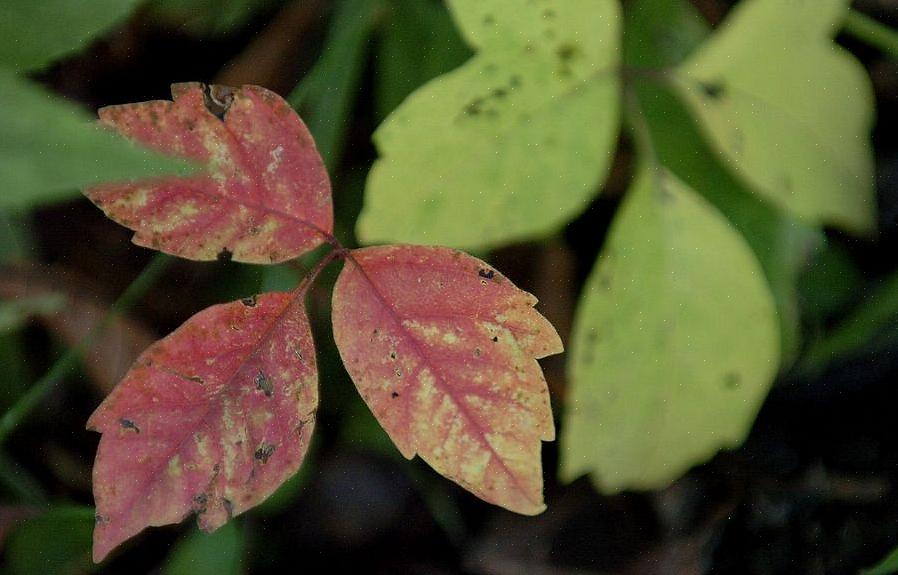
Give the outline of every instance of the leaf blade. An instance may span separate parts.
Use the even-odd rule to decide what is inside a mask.
[[[561,474],[566,481],[588,472],[599,489],[609,494],[625,489],[655,489],[667,485],[693,465],[710,457],[719,449],[737,446],[744,438],[776,372],[779,356],[779,335],[772,297],[755,256],[727,221],[694,192],[662,168],[642,168],[615,221],[600,260],[585,285],[575,323],[570,364],[569,404],[565,412]]]
[[[7,66],[18,71],[41,69],[54,60],[86,46],[90,39],[104,32],[123,19],[136,7],[140,0],[95,0],[88,2],[77,0],[49,0],[41,2],[32,2],[28,0],[6,0],[0,6],[0,66]]]
[[[416,453],[440,473],[485,500],[525,515],[543,511],[540,442],[555,439],[547,386],[535,358],[561,352],[561,342],[550,323],[533,309],[536,298],[518,289],[488,265],[468,255],[448,249],[413,246],[387,246],[357,250],[341,272],[333,294],[334,337],[347,369],[369,407],[404,456],[411,459]]]
[[[773,0],[754,0],[741,3],[713,37],[675,71],[674,84],[702,127],[706,137],[735,170],[738,176],[760,196],[809,221],[833,224],[855,233],[868,233],[874,228],[873,160],[869,138],[873,119],[873,90],[862,66],[846,51],[832,44],[831,38],[849,3],[844,0],[826,0],[812,4],[784,3]]]
[[[232,517],[260,503],[299,468],[308,446],[317,406],[317,370],[309,323],[300,302],[293,294],[272,293],[205,309],[142,354],[121,383],[91,416],[87,426],[102,433],[94,469],[94,490],[98,519],[94,535],[94,558],[98,563],[117,545],[148,527],[178,522],[194,511],[201,529],[213,531]]]
[[[4,183],[4,193],[0,195],[0,207],[12,210],[22,210],[78,196],[77,187],[105,181],[137,177],[158,177],[170,174],[186,174],[190,172],[186,163],[131,145],[121,137],[100,128],[90,117],[75,105],[44,90],[32,82],[17,77],[0,67],[0,131],[5,135],[0,141],[0,178]]]
[[[245,86],[235,91],[215,86],[207,91],[198,83],[172,85],[173,101],[155,101],[103,108],[100,113],[101,120],[126,135],[149,146],[206,164],[207,172],[193,177],[106,184],[86,189],[84,194],[111,218],[135,231],[134,243],[193,260],[231,259],[248,263],[276,263],[291,259],[320,245],[331,231],[333,219],[329,178],[310,134],[300,119],[278,95],[259,87]],[[223,114],[221,121],[213,111]]]
[[[426,84],[407,98],[378,129],[373,138],[381,156],[369,174],[364,207],[356,229],[363,242],[396,241],[481,248],[549,234],[584,209],[607,174],[617,133],[619,100],[617,75],[620,10],[615,0],[576,0],[545,9],[535,3],[499,0],[484,2],[457,0],[449,4],[461,32],[479,51],[466,65]]]

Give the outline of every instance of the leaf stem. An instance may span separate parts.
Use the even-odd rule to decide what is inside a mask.
[[[329,252],[320,260],[316,264],[306,276],[304,277],[293,291],[294,301],[303,301],[311,286],[325,267],[335,260],[349,257],[349,250],[345,248],[332,236],[336,245],[333,250]]]
[[[76,367],[82,355],[115,318],[124,313],[138,301],[162,275],[173,260],[169,256],[159,253],[150,262],[113,305],[101,322],[76,346],[70,348],[28,391],[23,394],[9,410],[0,417],[0,445],[9,436],[34,409],[72,369]]]
[[[898,60],[898,31],[891,28],[856,10],[849,10],[842,25],[845,33],[878,49],[883,53]]]
[[[623,92],[625,106],[628,113],[627,116],[628,122],[633,132],[637,150],[642,154],[652,167],[653,169],[660,166],[660,162],[657,156],[653,138],[637,95],[631,86],[626,86]]]

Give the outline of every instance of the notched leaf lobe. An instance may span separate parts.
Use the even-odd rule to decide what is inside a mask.
[[[537,299],[516,287],[480,260],[450,249],[417,246],[384,246],[353,251],[340,275],[333,294],[334,337],[348,371],[367,404],[405,457],[422,456],[434,469],[485,500],[525,515],[543,511],[540,441],[554,439],[554,431],[547,386],[536,359],[562,351],[562,345],[552,325],[533,309]]]

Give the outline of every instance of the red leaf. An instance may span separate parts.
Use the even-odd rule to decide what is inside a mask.
[[[100,185],[86,189],[85,194],[112,219],[135,231],[134,243],[193,260],[231,259],[251,263],[273,263],[291,259],[318,246],[332,230],[332,209],[329,178],[307,128],[285,101],[270,91],[251,85],[235,90],[218,86],[206,87],[198,83],[173,84],[173,101],[154,101],[101,108],[100,120],[128,137],[163,152],[199,162],[207,168],[198,175]],[[223,121],[211,111],[222,112]]]
[[[297,470],[307,450],[317,406],[317,371],[310,327],[300,299],[293,294],[273,293],[207,308],[143,353],[126,376],[91,417],[87,426],[102,433],[92,480],[98,519],[94,535],[94,560],[101,561],[114,547],[147,527],[179,522],[195,511],[200,528],[211,532],[232,517],[260,503]]]
[[[420,454],[434,469],[485,500],[523,514],[536,514],[543,510],[540,440],[555,439],[546,381],[535,359],[563,351],[561,341],[551,324],[532,308],[537,301],[483,262],[461,252],[443,248],[408,246],[384,246],[353,251],[339,277],[333,295],[333,334],[348,371],[369,407],[405,457]]]

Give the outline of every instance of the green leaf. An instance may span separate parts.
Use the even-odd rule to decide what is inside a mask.
[[[208,36],[224,35],[235,31],[261,12],[271,7],[276,0],[153,0],[144,8],[149,16],[170,25],[197,35]]]
[[[866,353],[874,353],[894,345],[898,335],[898,273],[893,273],[862,298],[862,303],[840,323],[822,337],[811,344],[805,353],[800,366],[803,374],[810,377],[819,375],[831,362]]]
[[[163,571],[164,575],[238,575],[243,572],[242,563],[244,552],[244,541],[237,522],[232,521],[227,523],[212,533],[204,533],[194,528],[186,537],[181,539],[170,555]]]
[[[91,561],[91,535],[94,524],[94,513],[92,508],[77,506],[58,506],[22,523],[11,532],[6,549],[7,567],[10,575],[73,575],[91,572],[96,568]]]
[[[710,32],[709,27],[701,15],[689,0],[634,0],[628,4],[625,13],[625,19],[623,47],[624,59],[627,65],[649,69],[674,65],[685,59],[693,50]]]
[[[659,161],[694,190],[700,193],[728,218],[749,244],[759,261],[775,298],[779,320],[784,363],[791,363],[799,349],[801,332],[797,287],[799,275],[807,267],[814,248],[822,244],[823,236],[819,229],[796,219],[750,192],[723,167],[704,141],[689,114],[671,93],[657,87],[641,86],[637,88],[638,98],[652,136],[652,142]]]
[[[3,367],[3,375],[0,379],[0,412],[5,413],[27,389],[33,377],[29,369],[30,365],[27,359],[25,341],[20,333],[0,333],[0,363]]]
[[[136,147],[124,139],[103,129],[90,117],[76,106],[45,91],[36,85],[0,69],[0,152],[0,179],[4,187],[0,200],[0,208],[22,209],[75,196],[78,187],[99,182],[160,175],[172,172],[189,174],[188,165]]]
[[[400,104],[404,98],[426,82],[459,66],[471,56],[471,51],[460,38],[444,5],[430,0],[390,0],[386,23],[381,32],[376,61],[377,72],[376,81],[378,117],[383,119]]]
[[[799,278],[798,289],[807,321],[817,327],[822,326],[845,310],[863,294],[864,277],[846,246],[834,238],[827,242],[825,248],[818,252]]]
[[[38,69],[63,56],[86,47],[91,39],[107,31],[120,22],[139,4],[141,0],[4,0],[0,5],[0,66],[6,66],[21,71]]]
[[[320,60],[288,97],[289,104],[301,113],[315,139],[317,148],[328,168],[332,170],[338,164],[346,131],[349,125],[349,115],[360,92],[360,83],[366,60],[368,44],[383,6],[381,0],[343,0],[337,7]]]
[[[64,306],[66,301],[65,297],[60,294],[42,294],[15,300],[0,300],[0,335],[17,330],[33,315],[50,314],[56,312]]]
[[[619,122],[618,68],[620,13],[617,0],[570,0],[552,5],[515,0],[452,0],[449,4],[461,32],[477,54],[462,67],[426,84],[406,99],[375,133],[375,142],[381,156],[368,177],[365,205],[356,230],[364,242],[396,241],[451,245],[473,250],[552,233],[585,208],[607,175]]]
[[[617,216],[596,267],[586,283],[575,322],[570,365],[570,387],[562,440],[562,477],[569,480],[588,472],[602,492],[611,493],[626,489],[652,489],[664,487],[692,466],[710,458],[718,449],[737,447],[744,439],[777,370],[780,348],[773,300],[756,259],[745,241],[713,207],[668,171],[661,168],[641,170]]]
[[[0,263],[26,259],[34,248],[34,242],[28,222],[23,218],[0,209]]]
[[[896,548],[875,566],[861,571],[861,575],[890,575],[898,572],[898,548]]]
[[[701,124],[707,138],[753,192],[800,217],[841,227],[852,232],[870,232],[874,225],[873,164],[869,136],[873,115],[872,91],[863,67],[847,52],[832,43],[831,37],[849,5],[847,0],[817,0],[813,2],[785,2],[781,0],[747,0],[740,3],[716,34],[680,67],[671,79]]]

